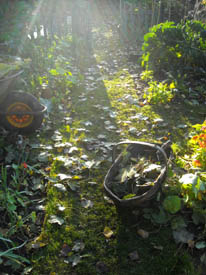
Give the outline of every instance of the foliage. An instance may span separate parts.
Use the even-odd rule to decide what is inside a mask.
[[[170,102],[174,96],[175,88],[175,82],[171,82],[170,84],[165,83],[164,81],[160,81],[160,82],[154,80],[154,72],[151,70],[146,70],[141,73],[141,78],[142,80],[147,82],[149,87],[148,86],[145,90],[144,97],[148,102],[153,104],[164,103]]]
[[[190,139],[189,144],[190,147],[193,151],[192,157],[193,161],[193,165],[194,167],[198,167],[204,170],[206,167],[206,121],[205,121],[201,124],[199,124],[193,125],[193,128],[195,128],[195,132],[194,136]]]
[[[190,157],[186,156],[181,162],[181,165],[185,168],[189,169],[190,173],[186,173],[179,179],[180,187],[180,191],[183,197],[184,202],[187,206],[191,207],[194,213],[194,222],[198,223],[199,220],[201,223],[205,223],[205,219],[204,217],[205,213],[205,209],[204,204],[205,206],[206,180],[206,176],[204,171],[206,166],[206,158],[205,143],[206,123],[205,121],[201,124],[192,125],[195,130],[191,133],[192,137],[188,140],[188,150]],[[182,159],[180,156],[178,158]]]
[[[26,245],[27,241],[25,240],[23,244],[22,241],[28,233],[26,228],[28,223],[32,221],[35,222],[36,217],[36,213],[30,209],[28,207],[31,202],[31,198],[28,197],[29,191],[27,188],[29,177],[34,168],[29,168],[25,161],[27,161],[28,156],[25,150],[25,144],[21,144],[20,148],[4,143],[4,151],[0,152],[5,156],[5,167],[1,165],[0,190],[0,201],[1,223],[1,228],[0,241],[3,243],[0,255],[1,266],[3,267],[7,266],[7,269],[18,270],[25,266],[25,263],[31,263],[23,256],[22,249]],[[31,191],[30,195],[32,195]]]
[[[27,1],[2,1],[0,9],[0,42],[4,42],[8,43],[11,49],[18,47],[25,41],[25,37],[23,37],[27,34],[26,27],[26,26],[31,18],[32,9],[32,5]]]
[[[174,196],[175,195],[171,196],[167,196],[164,201],[163,204],[164,207],[169,213],[174,214],[180,210],[181,208],[181,200],[178,196]]]
[[[74,69],[70,60],[70,43],[57,38],[47,44],[41,39],[26,44],[22,56],[31,60],[31,65],[25,72],[26,89],[38,95],[43,96],[55,103],[57,111],[46,117],[44,127],[40,133],[30,138],[14,136],[1,138],[1,150],[3,163],[1,183],[1,210],[6,213],[1,220],[2,240],[4,244],[1,264],[5,269],[5,273],[14,273],[13,265],[5,266],[10,252],[19,256],[18,260],[24,264],[29,263],[21,256],[30,254],[33,267],[32,274],[68,273],[85,274],[85,270],[91,274],[103,273],[120,274],[147,274],[151,273],[158,274],[193,274],[191,259],[186,257],[171,239],[171,232],[167,225],[178,212],[176,206],[169,207],[169,212],[162,207],[158,201],[158,207],[153,208],[150,213],[153,223],[145,221],[142,216],[135,216],[135,224],[137,219],[141,221],[140,225],[149,232],[153,232],[147,242],[137,235],[136,225],[130,226],[119,218],[115,208],[102,192],[102,182],[111,164],[112,145],[122,138],[136,139],[140,134],[142,140],[156,140],[152,125],[158,125],[157,115],[152,111],[151,106],[140,106],[135,83],[139,84],[129,72],[118,68],[125,68],[118,50],[113,52],[117,61],[116,72],[113,65],[106,61],[102,62],[97,66],[85,67],[85,73],[82,82],[78,81],[80,87],[76,86],[73,92],[68,91],[72,84],[70,72]],[[135,263],[136,259],[131,251],[139,250],[141,265]],[[105,47],[101,45],[101,50],[111,62],[111,57]],[[182,220],[175,220],[173,224],[185,224]],[[180,109],[176,117],[183,119]],[[150,257],[151,251],[155,252],[157,257]],[[30,242],[25,246],[24,241],[25,237]],[[134,214],[129,211],[128,220]],[[156,229],[156,224],[165,226]],[[163,129],[164,134],[168,131],[168,127]],[[152,264],[148,267],[148,257]],[[204,243],[198,246],[204,248]],[[8,138],[10,145],[5,142]]]
[[[206,186],[205,177],[204,173],[202,174],[194,174],[190,173],[182,176],[179,181],[181,185],[180,185],[183,198],[184,198],[184,202],[195,211],[199,210],[197,211],[204,213],[205,196]]]
[[[64,38],[64,41],[56,36],[53,41],[49,43],[44,38],[40,38],[33,41],[28,40],[25,44],[22,53],[23,58],[26,60],[30,60],[30,65],[24,72],[24,76],[27,80],[27,87],[28,92],[36,93],[38,89],[39,92],[39,96],[49,99],[53,100],[55,104],[59,104],[65,97],[70,92],[70,88],[76,83],[76,79],[71,72],[72,68],[70,48],[71,44],[69,38]]]
[[[183,22],[176,25],[172,22],[167,22],[156,25],[151,28],[149,33],[144,36],[144,42],[142,48],[143,52],[142,59],[142,65],[146,70],[153,71],[155,78],[169,82],[173,81],[177,83],[177,87],[182,89],[181,85],[186,86],[192,84],[194,90],[201,85],[205,85],[204,81],[204,77],[206,70],[205,63],[206,65],[206,26],[204,23],[197,21],[189,21]]]
[[[174,82],[171,82],[169,86],[167,83],[154,81],[150,81],[148,84],[149,86],[144,94],[144,98],[146,98],[148,102],[154,104],[163,103],[163,104],[171,101],[174,96],[174,92],[175,88]]]

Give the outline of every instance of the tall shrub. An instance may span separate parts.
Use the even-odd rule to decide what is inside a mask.
[[[206,24],[199,21],[186,21],[175,25],[174,22],[166,22],[153,26],[150,30],[144,37],[144,42],[142,48],[143,52],[142,61],[142,66],[148,70],[152,70],[156,76],[164,79],[168,74],[168,72],[174,77],[184,76],[187,78],[191,77],[195,80],[205,77],[206,69]]]

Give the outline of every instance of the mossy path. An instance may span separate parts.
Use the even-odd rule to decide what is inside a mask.
[[[82,81],[63,102],[64,107],[61,113],[56,115],[57,120],[53,127],[56,131],[43,132],[40,138],[42,142],[48,144],[48,136],[52,136],[50,143],[53,148],[50,152],[50,166],[48,170],[52,179],[48,182],[47,193],[47,202],[45,208],[46,213],[41,234],[34,243],[38,249],[33,251],[33,267],[32,274],[78,274],[84,275],[101,274],[122,275],[129,274],[154,275],[177,274],[193,274],[193,267],[190,256],[183,249],[178,249],[173,239],[169,226],[157,226],[139,216],[129,213],[122,216],[118,214],[114,205],[105,196],[103,188],[104,177],[111,165],[111,152],[113,144],[124,139],[162,142],[169,138],[173,141],[178,142],[184,141],[187,131],[192,124],[197,122],[198,114],[195,116],[192,109],[177,103],[170,105],[153,107],[145,103],[142,97],[144,85],[140,80],[140,68],[137,62],[131,61],[127,50],[122,48],[117,33],[103,26],[101,30],[94,30],[94,50],[93,57],[85,64],[81,64]],[[143,229],[150,233],[148,238],[144,239],[137,234],[138,229]]]

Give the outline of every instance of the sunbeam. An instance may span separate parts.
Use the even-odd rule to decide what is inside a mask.
[[[40,0],[35,9],[31,18],[31,20],[28,26],[27,27],[26,31],[21,40],[21,42],[18,48],[18,52],[21,52],[22,49],[24,44],[27,39],[29,34],[33,28],[35,24],[36,19],[40,11],[42,6],[43,0]]]

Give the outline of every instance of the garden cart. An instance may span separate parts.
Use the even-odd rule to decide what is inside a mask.
[[[46,108],[46,107],[39,103],[36,97],[28,93],[21,91],[16,91],[11,89],[11,85],[15,84],[15,80],[22,74],[23,70],[19,69],[19,66],[4,63],[0,63],[0,122],[3,127],[7,130],[12,131],[16,131],[21,134],[27,134],[33,132],[41,126]]]

